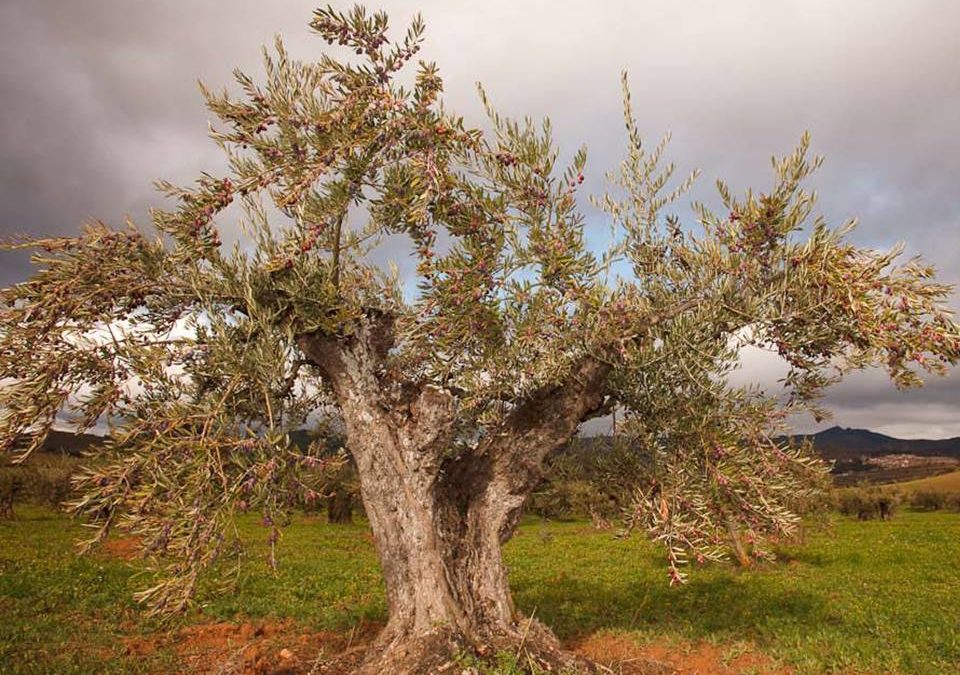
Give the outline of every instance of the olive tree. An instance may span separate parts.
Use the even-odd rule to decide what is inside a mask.
[[[238,510],[261,510],[273,543],[287,493],[300,489],[299,474],[329,460],[318,448],[298,449],[288,438],[309,419],[336,415],[342,422],[386,584],[390,618],[364,664],[364,672],[428,672],[456,651],[526,650],[532,662],[571,663],[547,628],[517,613],[500,551],[515,529],[547,454],[573,438],[584,421],[616,410],[624,418],[620,435],[648,459],[627,523],[666,545],[671,580],[682,581],[684,560],[723,557],[732,527],[760,548],[765,537],[791,531],[796,521],[787,506],[823,469],[801,450],[778,442],[786,415],[816,406],[823,389],[851,369],[882,365],[899,386],[919,384],[918,371],[941,372],[960,357],[960,335],[945,305],[951,289],[933,280],[930,266],[850,244],[849,224],[835,229],[813,216],[814,198],[802,185],[820,160],[810,158],[806,136],[794,152],[773,162],[773,187],[739,197],[719,183],[719,213],[695,204],[688,220],[671,211],[695,177],[676,180],[661,143],[649,150],[640,138],[625,85],[626,156],[608,194],[594,199],[605,219],[596,238],[584,216],[584,150],[562,167],[547,122],[506,119],[481,94],[489,116],[485,131],[472,127],[441,105],[442,81],[434,64],[417,61],[424,26],[418,17],[400,40],[389,39],[385,14],[317,9],[310,26],[332,49],[313,63],[296,62],[277,41],[260,81],[237,71],[235,91],[202,91],[217,122],[210,134],[229,160],[229,171],[185,187],[159,183],[174,205],[152,212],[152,228],[88,224],[76,238],[19,238],[4,247],[34,249],[36,270],[30,280],[3,290],[0,358],[7,384],[0,394],[4,446],[26,455],[40,445],[54,421],[67,414],[81,430],[107,419],[114,427],[103,461],[83,475],[73,511],[90,519],[101,538],[116,526],[137,535],[165,574],[137,596],[159,612],[185,608],[200,576],[233,551],[232,518]],[[790,367],[780,396],[734,387],[726,380],[746,344],[776,349]],[[374,262],[403,248],[415,260],[415,284]],[[217,228],[236,222],[245,235],[234,247],[223,246]]]

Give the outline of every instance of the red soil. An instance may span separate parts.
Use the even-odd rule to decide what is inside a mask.
[[[133,560],[139,556],[141,548],[140,541],[135,537],[118,537],[109,539],[102,544],[101,551],[105,555],[122,560]]]
[[[150,636],[134,636],[124,640],[126,654],[147,656],[163,647],[172,647],[178,658],[178,672],[206,675],[218,674],[255,675],[298,675],[302,674],[345,675],[353,670],[370,640],[376,635],[378,626],[369,626],[347,633],[306,630],[290,621],[278,622],[251,622],[240,624],[221,622],[190,625],[172,634],[157,634]]]
[[[759,675],[791,675],[794,670],[777,665],[772,659],[747,648],[724,647],[702,642],[698,643],[654,642],[642,645],[623,635],[601,632],[587,637],[572,646],[576,653],[602,664],[618,675],[646,675],[653,672],[674,673],[678,675],[737,675],[741,673],[749,673]]]
[[[177,655],[179,672],[203,675],[224,674],[249,675],[349,675],[358,664],[365,650],[377,633],[380,626],[369,624],[347,633],[307,630],[291,621],[234,623],[218,622],[191,625],[173,633],[160,633],[150,636],[133,636],[124,640],[126,654],[133,656],[150,656],[159,648],[170,648]],[[704,643],[655,641],[641,644],[622,634],[602,632],[585,637],[568,646],[580,655],[601,664],[600,672],[615,675],[738,675],[744,673],[759,675],[790,675],[794,672],[748,647],[738,645],[722,646]]]

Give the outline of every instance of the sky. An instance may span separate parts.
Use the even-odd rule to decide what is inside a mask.
[[[423,58],[436,61],[445,80],[445,104],[476,125],[484,120],[475,85],[481,81],[497,108],[509,116],[550,117],[565,157],[587,145],[586,193],[602,194],[604,173],[616,167],[624,152],[619,77],[627,70],[641,130],[652,143],[668,130],[674,137],[668,154],[684,173],[696,167],[704,172],[691,197],[716,205],[714,180],[722,177],[735,191],[771,185],[770,155],[787,153],[807,129],[826,164],[810,183],[820,195],[819,210],[832,224],[859,217],[854,239],[859,245],[885,249],[899,241],[937,266],[944,281],[960,283],[960,40],[960,3],[955,0],[736,0],[456,1],[370,3],[367,8],[386,10],[398,35],[417,10],[428,23]],[[163,203],[151,186],[156,177],[187,184],[203,170],[215,172],[224,166],[218,151],[206,137],[208,118],[195,81],[217,87],[230,84],[233,67],[260,74],[260,48],[280,33],[295,58],[315,59],[326,45],[306,28],[315,4],[289,0],[94,0],[2,0],[0,16],[0,234],[68,234],[93,217],[118,225],[126,215],[145,223],[147,207]],[[960,371],[918,390],[898,393],[879,372],[861,373],[832,388],[825,402],[836,414],[830,424],[868,428],[902,437],[960,437]],[[757,381],[775,390],[782,365],[771,355],[750,352],[738,381]],[[3,253],[0,258],[0,285],[25,280],[30,266],[23,255]],[[802,421],[798,432],[826,427]],[[960,295],[953,293],[952,306],[960,310]]]

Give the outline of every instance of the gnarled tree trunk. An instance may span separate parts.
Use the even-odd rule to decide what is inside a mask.
[[[452,452],[455,415],[454,396],[435,386],[386,382],[380,369],[390,344],[388,324],[370,323],[349,338],[303,338],[300,343],[305,353],[315,362],[333,388],[346,428],[349,449],[356,462],[363,498],[383,572],[389,608],[389,619],[360,672],[432,673],[461,651],[484,655],[503,650],[526,655],[556,670],[575,663],[548,629],[518,613],[513,603],[500,549],[513,533],[527,498],[537,484],[544,455],[571,439],[583,418],[602,406],[607,367],[585,358],[566,385],[538,392],[514,410],[499,429],[482,437],[476,447],[456,455]]]

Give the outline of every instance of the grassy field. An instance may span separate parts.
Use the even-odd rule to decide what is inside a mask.
[[[904,512],[890,522],[837,520],[831,531],[811,534],[806,546],[783,548],[778,562],[750,572],[719,565],[694,570],[688,586],[668,588],[661,552],[642,540],[619,541],[582,523],[525,523],[506,551],[518,606],[552,626],[566,643],[607,654],[611,645],[634,645],[640,649],[708,652],[732,665],[747,651],[763,658],[740,672],[788,668],[795,672],[960,673],[960,514]],[[207,672],[228,671],[215,661],[231,651],[203,652],[208,643],[237,649],[236,658],[251,656],[242,649],[253,637],[301,653],[319,649],[347,649],[368,639],[386,612],[370,538],[363,526],[329,526],[319,520],[299,519],[286,531],[280,546],[282,567],[274,574],[264,564],[265,533],[251,520],[240,525],[252,545],[238,586],[227,593],[208,594],[201,611],[167,626],[146,619],[130,599],[131,591],[148,581],[122,544],[83,559],[73,556],[73,541],[82,529],[61,515],[37,508],[20,508],[17,522],[0,522],[0,673],[189,672],[203,665]]]
[[[944,493],[960,493],[960,471],[952,472],[923,479],[899,483],[889,487],[892,487],[905,493],[909,493],[919,491],[928,491]]]

